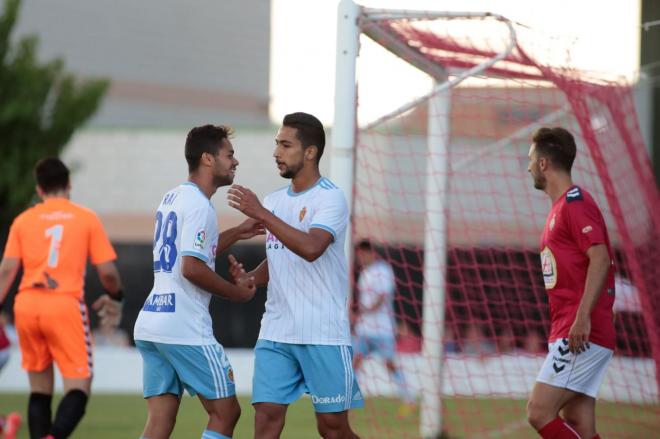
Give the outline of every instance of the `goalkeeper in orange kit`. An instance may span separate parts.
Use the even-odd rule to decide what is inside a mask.
[[[30,387],[28,410],[28,422],[31,438],[65,438],[71,434],[83,416],[90,392],[93,367],[91,334],[87,308],[83,299],[84,276],[87,260],[96,266],[101,282],[107,293],[99,298],[93,305],[103,320],[117,325],[120,319],[122,294],[120,278],[114,263],[116,254],[95,212],[69,201],[71,188],[68,169],[58,158],[46,158],[36,164],[35,173],[38,195],[43,201],[20,214],[12,224],[0,268],[0,305],[4,302],[9,289],[22,266],[23,273],[14,305],[14,314],[22,357],[22,367],[28,372]],[[54,419],[50,413],[54,383],[53,362],[57,364],[63,378],[64,396],[58,406]]]

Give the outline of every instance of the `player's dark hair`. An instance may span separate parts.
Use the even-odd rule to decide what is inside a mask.
[[[570,174],[572,166],[576,156],[576,144],[573,135],[567,130],[561,127],[556,127],[552,128],[542,127],[537,130],[533,137],[533,141],[536,146],[535,148],[537,156],[547,158],[556,167]]]
[[[199,168],[200,161],[203,153],[208,153],[215,156],[223,145],[223,139],[228,139],[232,137],[233,133],[233,129],[228,126],[207,124],[202,126],[192,128],[187,136],[185,147],[185,156],[190,174]]]
[[[302,143],[303,149],[313,145],[317,147],[318,152],[317,159],[317,164],[318,164],[324,151],[325,141],[325,133],[322,123],[314,116],[310,114],[302,112],[298,112],[294,113],[288,114],[283,119],[282,125],[297,129],[296,136]]]
[[[373,250],[373,246],[371,242],[367,239],[362,239],[364,240],[359,241],[355,248],[358,250],[371,251]]]
[[[44,193],[48,194],[67,189],[69,182],[70,171],[63,162],[57,157],[47,157],[38,161],[34,169],[34,173],[37,184]]]

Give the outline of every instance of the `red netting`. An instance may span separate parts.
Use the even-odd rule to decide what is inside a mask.
[[[518,41],[512,53],[476,78],[450,90],[450,109],[439,107],[434,99],[358,133],[354,193],[354,242],[368,237],[392,266],[398,283],[394,311],[398,326],[399,362],[409,388],[419,396],[442,373],[443,427],[452,437],[534,437],[534,432],[526,423],[525,402],[547,350],[545,342],[549,329],[549,310],[540,267],[539,239],[551,204],[545,194],[534,189],[527,171],[527,155],[533,132],[541,126],[564,126],[573,132],[579,145],[572,179],[592,194],[604,213],[617,258],[616,351],[599,395],[598,424],[602,437],[654,437],[660,424],[658,400],[660,353],[660,200],[647,151],[640,134],[630,84],[622,80],[607,80],[569,68],[570,56],[557,41],[517,25]],[[507,45],[507,31],[471,32],[486,22],[455,20],[438,24],[419,21],[394,20],[367,25],[363,28],[379,26],[387,35],[455,74],[491,58]],[[442,213],[447,225],[433,230],[435,245],[443,246],[441,236],[446,236],[447,264],[440,287],[445,291],[444,334],[442,372],[420,351],[424,296],[425,226],[434,213]],[[365,362],[358,375],[367,399],[367,410],[356,415],[370,419],[369,437],[417,437],[420,432],[417,411],[399,420],[396,415],[397,386],[381,360],[372,358]],[[437,179],[441,192],[436,195],[446,200],[440,212],[431,212],[426,206],[428,179]],[[427,165],[437,159],[428,151],[431,143],[448,138],[448,148],[440,161],[447,167],[429,171]],[[448,129],[435,133],[427,128],[435,117]],[[558,68],[556,52],[560,52],[565,65]],[[425,316],[441,323],[443,316]]]

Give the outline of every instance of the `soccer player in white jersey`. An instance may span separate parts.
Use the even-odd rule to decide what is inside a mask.
[[[254,281],[247,276],[235,284],[225,280],[215,272],[215,256],[239,239],[246,239],[264,231],[256,221],[248,220],[219,236],[216,212],[209,199],[219,187],[232,184],[238,164],[230,138],[232,132],[229,127],[205,125],[192,129],[186,138],[185,155],[189,169],[188,181],[166,193],[157,209],[153,253],[154,285],[135,323],[134,336],[143,361],[143,388],[148,408],[148,418],[142,438],[151,439],[169,438],[174,426],[184,387],[191,396],[197,395],[209,416],[208,424],[202,435],[202,439],[222,439],[231,437],[240,414],[240,408],[235,395],[233,372],[221,345],[214,338],[208,306],[212,294],[238,302],[250,300],[255,292]]]
[[[399,408],[399,416],[405,417],[412,413],[415,401],[406,384],[404,376],[396,361],[395,323],[394,319],[393,304],[396,288],[395,276],[391,266],[377,252],[369,240],[363,240],[358,243],[355,252],[356,260],[360,270],[357,286],[357,308],[355,313],[353,346],[354,350],[354,370],[359,371],[364,359],[372,354],[382,358],[404,404]]]
[[[268,195],[262,205],[254,193],[245,187],[234,185],[228,192],[229,204],[265,226],[267,230],[266,250],[267,258],[252,272],[241,276],[234,262],[231,274],[240,279],[253,275],[256,285],[268,285],[266,307],[255,351],[255,366],[252,402],[255,408],[255,438],[278,438],[283,430],[287,406],[308,391],[316,413],[317,427],[321,436],[327,438],[356,438],[349,424],[348,409],[364,406],[364,402],[353,373],[351,344],[347,302],[348,298],[347,266],[344,247],[349,216],[344,193],[319,173],[319,163],[325,144],[325,133],[320,121],[308,113],[295,113],[286,115],[275,139],[274,157],[281,176],[292,180],[291,184]]]

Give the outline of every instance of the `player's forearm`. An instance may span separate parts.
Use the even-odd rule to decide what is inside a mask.
[[[289,225],[269,211],[265,209],[258,219],[264,225],[269,232],[276,236],[283,245],[291,251],[311,263],[323,254],[325,248],[321,242],[313,237],[308,233],[299,230]]]
[[[239,233],[238,227],[233,227],[223,231],[221,231],[217,249],[217,255],[223,252],[234,244],[238,241],[240,232]]]
[[[4,303],[6,297],[10,287],[13,281],[6,273],[1,273],[0,271],[0,305]]]
[[[232,283],[227,281],[212,270],[201,261],[182,261],[182,276],[196,286],[210,293],[227,299],[234,302],[244,302],[249,300],[253,297],[243,289]]]
[[[121,287],[121,280],[118,271],[114,262],[106,262],[99,264],[96,266],[100,281],[103,287],[108,293],[112,295],[119,294]]]
[[[19,269],[20,264],[17,259],[9,258],[4,258],[0,264],[0,304],[4,303],[8,292],[11,286],[15,279]]]
[[[605,245],[597,245],[588,250],[589,262],[583,295],[577,313],[576,318],[586,319],[590,319],[593,310],[603,290],[611,264],[611,260],[609,254]]]
[[[269,278],[268,263],[266,259],[260,263],[257,267],[248,274],[254,278],[255,285],[259,287],[268,285]]]

